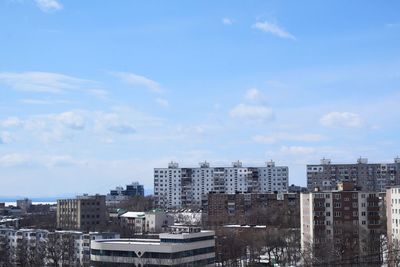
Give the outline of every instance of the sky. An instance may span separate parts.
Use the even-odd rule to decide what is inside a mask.
[[[181,167],[192,167],[205,160],[213,166],[229,165],[234,161],[241,160],[244,166],[262,166],[271,159],[278,165],[289,166],[289,184],[306,185],[306,164],[316,164],[323,157],[338,163],[354,163],[360,156],[369,158],[369,162],[391,162],[400,152],[400,1],[336,1],[154,1],[0,0],[0,196],[53,197],[86,193],[105,193],[116,186],[138,181],[151,193],[153,186],[153,167],[166,167],[169,161],[178,161]]]

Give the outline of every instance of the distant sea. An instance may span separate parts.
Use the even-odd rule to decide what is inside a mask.
[[[37,202],[33,201],[32,204],[34,205],[38,205],[55,204],[58,203],[53,201],[51,202]],[[5,204],[5,206],[16,206],[16,200],[15,202],[11,201],[12,202],[4,202]]]

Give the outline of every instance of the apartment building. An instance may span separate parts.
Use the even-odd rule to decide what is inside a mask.
[[[188,266],[215,266],[215,241],[214,237],[215,233],[212,231],[201,231],[199,227],[185,226],[175,226],[170,228],[170,232],[160,234],[158,239],[127,239],[99,240],[91,243],[91,265],[94,266],[155,266],[175,266],[179,267]]]
[[[367,191],[385,192],[387,186],[400,185],[400,158],[395,158],[393,163],[368,163],[368,158],[359,158],[355,164],[332,164],[330,159],[322,159],[319,165],[307,165],[307,186],[310,191],[317,187],[321,190],[334,190],[337,183],[343,181],[348,182],[352,182],[362,190]]]
[[[103,229],[107,221],[107,214],[105,200],[105,196],[101,195],[82,195],[84,196],[79,196],[74,199],[63,199],[57,200],[57,228],[64,230],[98,231]]]
[[[171,162],[167,168],[154,168],[154,193],[157,206],[167,208],[200,207],[202,203],[206,199],[209,192],[224,193],[232,194],[238,192],[244,193],[253,192],[265,193],[270,192],[283,192],[287,191],[288,185],[288,178],[289,172],[287,166],[276,166],[273,161],[267,162],[265,167],[244,167],[240,161],[232,162],[232,167],[210,167],[209,162],[202,162],[198,168],[180,168],[178,163]]]
[[[389,266],[398,266],[400,261],[399,257],[400,241],[400,186],[395,186],[387,189],[386,194],[386,211],[387,227],[388,247],[389,251],[388,256],[390,262]]]
[[[318,257],[325,258],[329,255],[337,255],[340,259],[348,258],[356,259],[365,255],[377,255],[380,249],[380,238],[386,227],[382,221],[384,206],[384,193],[358,191],[351,183],[341,182],[338,186],[338,190],[324,191],[316,191],[308,193],[302,193],[300,197],[300,211],[301,243],[303,251],[310,249],[309,254]]]
[[[38,229],[24,229],[4,228],[0,228],[0,237],[4,237],[9,247],[9,251],[13,254],[10,256],[16,260],[18,251],[24,244],[28,244],[22,249],[31,249],[39,244],[44,251],[47,246],[52,246],[57,243],[59,245],[52,249],[60,249],[55,253],[64,254],[64,260],[63,264],[70,265],[88,266],[90,263],[90,243],[94,240],[115,239],[121,237],[116,233],[105,233],[93,232],[85,233],[78,231],[60,231],[50,232],[46,230]],[[56,242],[48,240],[53,238],[55,238]],[[46,263],[50,264],[49,259],[46,259]],[[73,254],[66,256],[70,251]]]
[[[228,224],[256,224],[280,226],[281,227],[298,228],[300,224],[299,212],[300,208],[300,193],[247,193],[225,194],[210,193],[208,196],[208,202],[202,209],[207,212],[206,221],[207,225],[214,226]]]

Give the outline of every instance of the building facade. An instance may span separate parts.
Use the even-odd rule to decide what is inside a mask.
[[[154,266],[174,266],[178,267],[189,266],[215,266],[215,241],[214,237],[215,233],[212,231],[201,231],[200,228],[183,226],[179,227],[172,227],[170,232],[160,234],[158,239],[129,239],[99,240],[91,243],[91,266],[145,266],[149,267]]]
[[[103,230],[105,225],[107,221],[107,214],[105,200],[105,196],[101,195],[96,195],[90,196],[88,195],[78,196],[78,197],[74,199],[63,199],[57,200],[57,228],[64,230],[98,231]]]
[[[321,190],[335,190],[336,184],[341,181],[353,183],[364,191],[368,191],[385,192],[387,186],[400,185],[400,158],[395,158],[393,163],[368,163],[368,159],[364,158],[359,158],[355,164],[332,164],[330,159],[322,159],[320,164],[314,165],[307,165],[307,188],[312,191],[316,186]]]
[[[110,190],[110,193],[106,195],[106,202],[107,206],[110,206],[115,205],[121,202],[122,201],[126,200],[131,197],[140,196],[144,197],[144,186],[138,183],[138,182],[134,182],[130,184],[128,184],[124,189],[121,185],[112,190]]]
[[[147,212],[127,212],[119,216],[123,227],[127,227],[131,233],[135,234],[160,233],[166,229],[174,224],[174,218],[170,215],[163,211],[159,210],[154,210]]]
[[[384,193],[357,191],[351,183],[342,183],[338,190],[330,191],[318,191],[307,193],[302,193],[300,197],[301,215],[300,213],[301,243],[302,249],[314,257],[328,260],[328,256],[335,255],[340,259],[350,259],[359,260],[363,255],[378,255],[381,248],[380,237],[386,230],[382,219],[384,211]]]
[[[386,207],[387,227],[388,247],[389,250],[388,257],[391,263],[393,263],[388,266],[397,266],[400,262],[399,252],[400,246],[400,186],[393,186],[395,187],[388,188],[386,192]]]
[[[299,214],[300,206],[300,193],[250,193],[222,194],[210,193],[208,196],[208,202],[204,209],[207,213],[206,220],[207,225],[212,226],[217,226],[227,224],[256,224],[294,228],[298,228],[300,224]]]
[[[199,207],[202,205],[202,201],[206,199],[209,192],[224,193],[232,194],[238,192],[244,193],[255,192],[263,193],[272,192],[287,192],[289,171],[287,166],[276,166],[273,161],[267,162],[265,167],[243,167],[241,162],[232,162],[232,167],[210,167],[210,164],[206,162],[200,163],[200,167],[196,168],[180,168],[178,163],[171,162],[167,168],[154,168],[154,193],[156,201],[156,206],[166,208]]]

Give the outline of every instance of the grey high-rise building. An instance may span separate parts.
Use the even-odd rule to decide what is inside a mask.
[[[351,182],[364,191],[371,191],[384,192],[386,187],[394,185],[400,185],[400,158],[395,158],[394,163],[368,163],[368,159],[364,158],[359,158],[355,164],[332,164],[330,159],[322,159],[320,164],[314,165],[307,165],[307,186],[310,191],[317,187],[321,190],[334,190],[338,182]]]
[[[61,199],[57,200],[57,228],[64,230],[72,230],[95,231],[103,230],[104,227],[107,221],[107,214],[105,200],[105,196],[101,195],[84,195],[78,197],[74,199]]]

